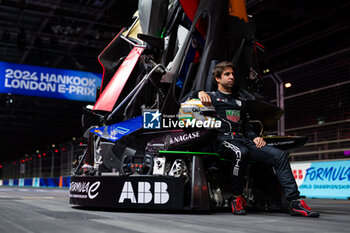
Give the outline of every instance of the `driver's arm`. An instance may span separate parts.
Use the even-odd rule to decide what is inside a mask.
[[[198,98],[199,98],[203,105],[210,106],[212,105],[212,101],[210,96],[205,92],[204,91],[200,91],[198,94]]]
[[[181,103],[186,101],[187,100],[195,98],[199,98],[203,105],[210,106],[212,105],[212,101],[210,95],[204,91],[193,91],[188,94],[181,99]]]

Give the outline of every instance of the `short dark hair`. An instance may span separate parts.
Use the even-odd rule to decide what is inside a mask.
[[[221,62],[215,65],[212,71],[212,75],[213,81],[216,85],[217,83],[215,78],[217,77],[221,77],[221,75],[225,69],[229,67],[233,69],[234,72],[235,68],[234,64],[231,64],[233,63],[226,61],[222,61],[224,62]]]

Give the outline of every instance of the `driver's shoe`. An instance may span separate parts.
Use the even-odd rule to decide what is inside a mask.
[[[304,200],[293,200],[290,205],[290,215],[295,216],[313,217],[319,217],[319,213],[315,211],[311,210],[312,209],[308,206],[307,205]]]
[[[238,215],[245,215],[247,214],[245,209],[243,208],[246,206],[246,202],[243,197],[239,196],[237,196],[237,197],[231,200],[231,206],[233,214]]]

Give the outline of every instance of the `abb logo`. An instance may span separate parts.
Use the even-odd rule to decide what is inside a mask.
[[[153,200],[154,204],[164,204],[168,202],[170,197],[168,192],[167,191],[168,186],[167,183],[161,182],[154,182],[154,188],[151,192],[151,184],[148,182],[138,182],[138,189],[136,193],[138,198],[136,199],[134,188],[132,184],[132,183],[127,181],[124,184],[121,194],[119,198],[119,203],[124,203],[125,200],[128,199],[133,203],[139,203],[145,204],[149,203]]]
[[[293,169],[293,173],[294,177],[296,180],[298,179],[302,180],[300,179],[303,179],[303,171],[300,169]]]

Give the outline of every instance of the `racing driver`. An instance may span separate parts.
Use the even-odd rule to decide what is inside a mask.
[[[234,196],[231,201],[232,213],[238,215],[246,215],[245,207],[246,203],[244,199],[241,195],[243,190],[243,179],[244,171],[248,158],[254,160],[266,162],[274,167],[280,183],[284,189],[285,195],[290,204],[290,215],[297,216],[318,217],[319,213],[310,209],[303,200],[299,200],[299,191],[290,167],[287,153],[281,150],[267,145],[263,138],[254,133],[249,122],[249,116],[246,109],[246,103],[238,97],[237,84],[235,87],[234,67],[232,63],[225,61],[216,65],[213,69],[212,74],[214,83],[216,83],[218,87],[215,92],[195,91],[190,93],[182,99],[185,100],[192,98],[199,98],[203,104],[208,106],[213,105],[217,113],[218,117],[223,123],[217,138],[217,144],[219,149],[219,153],[235,157],[235,161],[232,167],[231,178],[231,191]]]

